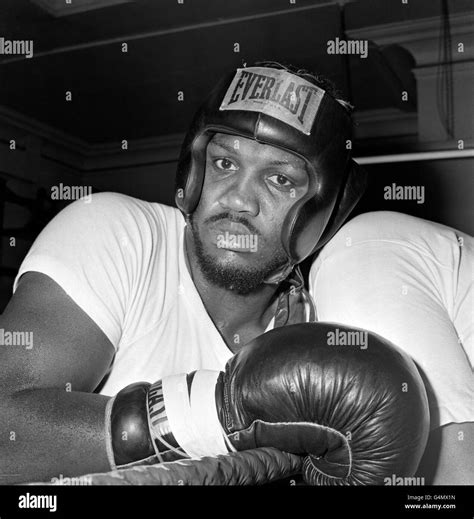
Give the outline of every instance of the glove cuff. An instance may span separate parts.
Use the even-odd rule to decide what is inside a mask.
[[[108,448],[109,462],[115,467],[131,463],[142,459],[146,459],[155,454],[154,448],[149,435],[148,424],[148,415],[146,403],[148,390],[152,384],[144,382],[139,382],[130,385],[121,390],[109,404],[107,412],[109,414],[107,424],[109,440]]]
[[[181,448],[191,457],[198,458],[205,456],[216,456],[220,454],[226,454],[229,450],[226,445],[226,439],[217,410],[216,401],[216,384],[221,372],[206,370],[200,370],[195,373],[188,389],[187,376],[184,374],[166,377],[162,381],[163,385],[164,405],[172,432]]]

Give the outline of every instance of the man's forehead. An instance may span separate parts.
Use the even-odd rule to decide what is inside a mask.
[[[235,135],[220,133],[216,133],[209,143],[229,151],[241,152],[243,153],[247,152],[255,154],[255,157],[261,158],[266,157],[271,157],[273,164],[290,165],[300,168],[305,169],[306,165],[304,160],[296,155],[290,152],[268,144],[263,144],[251,139]]]

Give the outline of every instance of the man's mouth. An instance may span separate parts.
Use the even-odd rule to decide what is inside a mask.
[[[218,232],[223,233],[238,234],[243,235],[248,234],[246,235],[252,234],[248,228],[248,227],[242,224],[237,222],[227,221],[217,222],[215,227]]]
[[[258,248],[258,236],[250,231],[245,225],[235,222],[220,222],[213,226],[213,241],[217,248],[223,249],[235,252],[256,252]]]

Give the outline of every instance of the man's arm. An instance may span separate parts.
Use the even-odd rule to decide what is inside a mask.
[[[474,485],[474,468],[473,464],[474,454],[474,422],[465,422],[463,423],[452,423],[436,429],[431,432],[427,445],[416,475],[425,479],[424,483],[428,485]]]
[[[106,452],[105,411],[108,397],[92,393],[104,376],[113,358],[114,349],[108,338],[90,317],[49,277],[35,272],[29,272],[22,276],[17,289],[0,319],[0,330],[4,330],[4,337],[11,336],[6,332],[26,332],[33,342],[22,345],[4,345],[0,350],[0,465],[0,484],[48,480],[61,474],[70,476],[93,472],[110,470]]]
[[[472,238],[465,237],[462,252],[455,231],[435,223],[390,211],[362,214],[347,223],[322,251],[311,268],[310,284],[320,320],[334,321],[370,330],[386,338],[408,353],[416,363],[426,387],[430,404],[432,430],[419,474],[425,477],[425,484],[451,484],[472,482],[474,472],[472,464],[474,444],[472,394],[472,369],[468,357],[472,338],[468,333],[470,315],[469,294],[472,289],[468,268],[462,277],[462,258],[468,266],[472,257]],[[466,318],[467,322],[453,323],[453,313]],[[453,300],[456,293],[465,294],[462,302]]]

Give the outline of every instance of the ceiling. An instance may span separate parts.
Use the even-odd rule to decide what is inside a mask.
[[[188,125],[193,112],[217,79],[233,67],[259,60],[268,59],[291,63],[322,73],[332,79],[359,110],[399,106],[399,97],[392,85],[398,80],[416,96],[411,57],[403,48],[373,49],[367,60],[351,55],[348,68],[344,57],[327,54],[327,41],[341,35],[340,7],[335,0],[241,0],[235,3],[214,0],[150,0],[121,2],[116,0],[79,0],[74,13],[65,12],[63,0],[0,0],[0,35],[7,39],[33,40],[34,56],[31,60],[16,56],[0,55],[0,104],[90,143],[98,143],[149,137],[183,132]],[[441,0],[410,0],[406,6],[399,0],[358,0],[345,5],[345,23],[347,29],[408,19],[440,15]],[[455,10],[469,9],[470,0],[451,0]],[[66,90],[72,92],[72,102],[65,101]],[[122,43],[128,43],[128,52],[122,52]],[[183,92],[184,100],[178,100],[178,92]],[[240,47],[239,52],[234,52],[236,42]],[[416,105],[404,107],[416,111]]]

